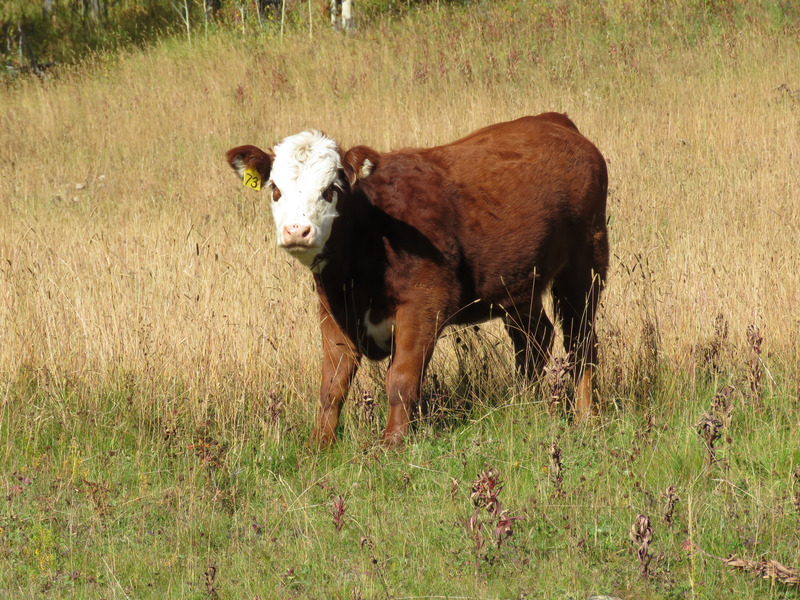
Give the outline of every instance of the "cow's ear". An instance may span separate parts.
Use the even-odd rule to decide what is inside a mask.
[[[229,164],[238,175],[243,178],[247,169],[250,168],[255,169],[261,177],[262,182],[268,181],[270,175],[272,162],[274,156],[271,151],[266,152],[257,147],[250,145],[244,145],[230,149],[226,154],[226,158]]]
[[[359,181],[366,179],[378,165],[380,156],[378,152],[366,146],[356,146],[347,151],[342,160],[344,173],[352,188]]]

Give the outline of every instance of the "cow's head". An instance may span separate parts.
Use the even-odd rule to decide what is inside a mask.
[[[336,141],[317,131],[307,131],[287,138],[266,152],[254,146],[242,146],[228,150],[227,159],[232,168],[247,182],[247,175],[253,168],[261,178],[260,186],[270,195],[278,246],[283,248],[306,266],[318,271],[324,266],[323,251],[331,232],[334,220],[337,216],[337,201],[348,186],[343,174],[341,157]]]

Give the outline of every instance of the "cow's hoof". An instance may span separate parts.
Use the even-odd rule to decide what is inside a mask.
[[[386,432],[383,436],[381,440],[381,446],[387,449],[392,449],[397,450],[401,449],[404,445],[404,437],[401,433],[397,432],[390,433]]]
[[[336,438],[332,436],[316,434],[316,432],[312,434],[307,443],[307,446],[311,448],[324,449],[330,448],[335,442]]]

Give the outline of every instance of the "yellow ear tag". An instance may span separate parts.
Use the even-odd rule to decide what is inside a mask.
[[[261,190],[261,176],[254,166],[250,166],[245,169],[243,177],[243,186],[256,190]]]

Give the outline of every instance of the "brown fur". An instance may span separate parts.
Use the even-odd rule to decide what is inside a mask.
[[[349,191],[336,204],[340,213],[327,244],[325,269],[314,277],[319,296],[323,352],[321,396],[313,440],[326,445],[335,439],[340,410],[362,356],[372,359],[392,357],[386,378],[390,415],[383,439],[396,443],[407,433],[412,408],[418,400],[422,380],[439,334],[446,325],[481,322],[497,316],[504,319],[513,343],[518,368],[529,377],[538,376],[547,360],[554,328],[542,309],[542,294],[551,287],[558,318],[562,321],[565,347],[575,357],[576,415],[581,420],[592,412],[592,372],[597,360],[594,319],[608,264],[608,243],[605,217],[607,174],[604,158],[564,114],[549,113],[485,127],[453,143],[428,149],[405,149],[382,154],[361,145],[343,154],[342,164]],[[394,316],[394,335],[390,352],[377,346],[366,333],[365,314],[369,308],[372,325]],[[269,169],[269,154],[246,154],[243,146],[228,153],[229,163],[239,159]]]

